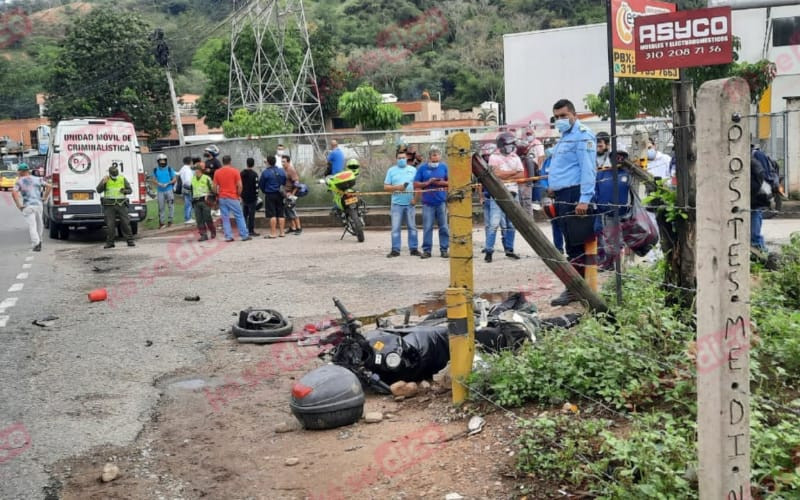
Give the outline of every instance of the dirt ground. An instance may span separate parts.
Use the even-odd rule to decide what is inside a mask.
[[[363,418],[354,425],[323,431],[303,431],[290,412],[288,402],[292,384],[306,372],[323,363],[315,357],[320,348],[280,344],[271,346],[236,344],[231,339],[231,346],[221,346],[209,355],[215,361],[190,372],[172,374],[156,383],[162,392],[161,402],[135,443],[125,448],[99,448],[84,456],[60,462],[53,475],[60,478],[62,500],[94,499],[193,499],[197,498],[232,499],[444,498],[451,492],[472,499],[570,497],[556,485],[538,486],[533,479],[515,475],[517,418],[537,414],[538,408],[516,408],[513,416],[492,405],[472,402],[458,408],[452,406],[450,390],[436,386],[432,390],[398,402],[394,397],[368,394],[364,412],[382,412],[383,421],[367,424]],[[486,422],[482,432],[467,437],[467,423],[473,415],[481,415]],[[105,464],[111,462],[121,470],[118,478],[105,484],[99,478]]]

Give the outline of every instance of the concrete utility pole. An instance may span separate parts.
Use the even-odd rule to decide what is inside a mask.
[[[515,228],[549,267],[571,292],[588,303],[589,307],[598,312],[607,312],[608,308],[602,298],[596,294],[566,259],[554,246],[536,225],[533,220],[511,196],[501,181],[489,170],[488,166],[480,156],[476,154],[472,156],[472,172],[489,192],[500,208],[507,216]]]
[[[446,148],[449,169],[448,210],[451,235],[450,242],[450,285],[446,292],[446,300],[451,361],[452,398],[454,404],[464,403],[469,393],[465,381],[471,371],[475,351],[473,297],[474,297],[472,231],[472,195],[470,157],[470,139],[468,134],[461,132],[449,135]]]
[[[750,279],[749,247],[750,243],[750,160],[748,111],[750,94],[748,85],[741,77],[705,82],[698,92],[698,140],[697,163],[704,166],[697,173],[697,370],[699,477],[699,495],[701,500],[741,500],[750,498],[749,367],[750,330],[749,325]]]

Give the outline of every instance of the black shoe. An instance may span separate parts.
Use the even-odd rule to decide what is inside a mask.
[[[227,238],[226,237],[225,242],[233,242],[235,241],[234,238]]]
[[[429,252],[423,252],[420,257],[422,258],[420,259],[426,259],[431,258],[431,253]]]
[[[128,242],[127,240],[127,246],[130,247],[135,247],[136,245],[134,241],[133,240],[129,240]]]
[[[421,254],[418,249],[414,249],[410,251],[410,255],[413,256],[421,256]]]
[[[115,244],[113,243],[107,243],[104,245],[104,249],[114,248],[115,246]]]
[[[300,235],[302,232],[302,228],[299,228],[294,231],[295,236],[296,235]]]
[[[290,229],[286,229],[285,232],[287,234],[296,232],[295,231],[295,229],[289,228]]]
[[[209,239],[207,235],[206,234],[202,234],[198,240],[200,242],[207,241]]]
[[[33,247],[33,251],[38,252],[42,251],[41,250],[42,245],[41,242],[39,243]]]
[[[492,252],[486,252],[485,254],[484,261],[489,263],[492,262]]]
[[[441,253],[441,257],[444,258],[449,258],[449,254],[448,250],[442,250]]]
[[[519,255],[514,253],[515,252],[507,252],[505,253],[506,257],[516,260],[520,260],[520,256]]]
[[[400,256],[400,252],[392,250],[386,257],[389,258],[391,258]]]
[[[260,233],[254,232],[249,232],[250,236],[255,237],[257,237],[261,236]]]
[[[568,290],[567,289],[549,303],[553,306],[565,306],[569,304],[578,300],[573,293]]]
[[[212,230],[210,238],[212,239],[216,238],[217,234],[214,230],[213,232]]]

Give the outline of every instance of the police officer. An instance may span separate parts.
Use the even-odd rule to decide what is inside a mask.
[[[101,180],[96,189],[101,194],[107,234],[104,249],[115,248],[116,221],[118,217],[123,236],[127,241],[129,247],[135,246],[131,231],[128,213],[128,195],[132,193],[132,189],[127,179],[119,174],[119,168],[113,164],[108,170],[108,175]]]
[[[584,244],[595,238],[595,217],[579,217],[593,214],[591,203],[595,194],[596,176],[596,150],[595,137],[592,131],[578,121],[573,103],[565,99],[561,99],[554,104],[553,108],[555,128],[561,133],[561,139],[553,150],[548,179],[549,189],[555,197],[556,214],[565,238],[567,256],[579,275],[584,276]],[[566,305],[578,299],[568,290],[566,290],[550,304],[555,306]]]

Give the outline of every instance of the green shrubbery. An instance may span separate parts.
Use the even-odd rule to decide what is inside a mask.
[[[589,317],[574,329],[547,331],[536,345],[527,346],[518,353],[505,353],[489,358],[489,369],[474,375],[472,382],[499,404],[514,406],[529,402],[552,408],[533,420],[524,420],[520,427],[518,469],[543,481],[569,485],[602,498],[692,498],[697,496],[695,420],[696,416],[695,369],[693,355],[694,328],[678,310],[664,305],[664,292],[655,269],[637,269],[626,275],[623,306],[614,309],[614,317]],[[761,496],[800,499],[800,311],[800,234],[783,249],[780,272],[755,271],[751,313],[755,340],[751,352],[751,461],[752,481]],[[564,401],[576,404],[577,412],[560,410]]]

